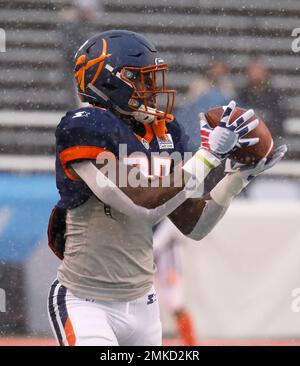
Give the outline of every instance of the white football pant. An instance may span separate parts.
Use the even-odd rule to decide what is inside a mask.
[[[128,302],[110,302],[104,301],[100,302],[76,297],[57,280],[51,286],[48,298],[48,313],[51,326],[56,339],[59,345],[66,346],[70,345],[79,346],[161,346],[162,338],[162,330],[159,311],[159,306],[154,287],[149,292],[139,299]]]

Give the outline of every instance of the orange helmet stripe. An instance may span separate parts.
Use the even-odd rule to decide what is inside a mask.
[[[102,39],[102,50],[100,56],[94,59],[90,60],[77,71],[75,72],[75,76],[77,83],[80,87],[81,90],[85,92],[85,71],[91,67],[99,63],[99,66],[91,82],[91,84],[95,84],[94,83],[97,79],[104,65],[104,60],[112,55],[111,54],[107,54],[107,43],[105,39]],[[75,67],[86,62],[86,55],[81,55],[77,60],[75,66]]]
[[[80,64],[85,62],[86,58],[86,55],[80,55],[82,56],[78,57],[78,59],[77,59],[75,67]]]
[[[80,86],[81,90],[85,91],[84,79],[85,73],[85,69],[84,65],[75,73],[75,77],[78,85]],[[75,65],[75,69],[78,65],[85,63],[86,59],[86,55],[81,55],[77,60]]]
[[[111,52],[110,54],[106,54],[107,52],[107,43],[105,39],[102,39],[103,45],[102,53],[97,60],[100,62],[99,66],[96,72],[92,81],[91,80],[91,84],[95,84],[94,83],[97,79],[102,69],[104,64],[104,60],[109,57],[111,56]],[[89,61],[90,62],[94,60]]]

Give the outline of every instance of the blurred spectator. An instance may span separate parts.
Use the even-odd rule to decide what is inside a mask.
[[[283,96],[274,89],[271,84],[270,72],[266,65],[261,60],[254,60],[246,67],[246,76],[247,82],[238,95],[238,101],[239,105],[245,108],[253,108],[257,114],[259,116],[266,122],[272,134],[275,141],[282,138],[283,134],[283,122],[286,117],[286,111]]]
[[[209,65],[205,74],[202,78],[197,80],[191,84],[187,94],[187,101],[185,105],[175,110],[174,114],[190,139],[188,145],[190,151],[195,151],[198,147],[200,143],[199,129],[199,113],[204,112],[211,108],[222,105],[225,105],[234,96],[235,92],[234,87],[229,75],[230,71],[228,65],[222,61],[215,61]]]
[[[205,74],[203,78],[199,79],[192,83],[189,90],[187,94],[187,99],[194,99],[204,93],[211,89],[216,89],[220,91],[225,98],[229,100],[233,98],[236,94],[234,85],[230,77],[230,70],[228,65],[224,61],[218,60],[210,63]]]
[[[63,39],[63,55],[65,59],[64,78],[65,82],[70,82],[68,89],[70,91],[69,98],[70,109],[78,107],[79,100],[75,91],[75,83],[73,74],[74,62],[74,58],[75,54],[81,45],[90,37],[93,30],[93,25],[97,19],[98,15],[101,10],[101,2],[97,0],[73,0],[73,2],[67,7],[63,9],[60,15],[61,18]]]

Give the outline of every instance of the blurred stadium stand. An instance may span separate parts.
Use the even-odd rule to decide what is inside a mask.
[[[232,68],[233,79],[238,88],[243,86],[243,71],[251,56],[263,56],[271,69],[273,83],[287,98],[290,119],[285,124],[290,150],[290,157],[300,157],[300,92],[299,55],[291,51],[291,30],[297,26],[300,13],[299,2],[295,0],[283,1],[254,0],[250,2],[235,0],[185,0],[127,0],[125,6],[122,0],[101,0],[101,8],[97,18],[90,27],[92,33],[114,28],[125,29],[141,32],[150,38],[156,44],[162,55],[171,65],[170,80],[178,92],[177,102],[182,103],[189,84],[199,76],[209,61],[215,58],[225,57]],[[0,25],[6,31],[7,45],[7,52],[0,54],[0,109],[1,132],[0,138],[1,154],[52,155],[54,152],[54,129],[64,111],[69,109],[69,87],[64,76],[64,62],[63,27],[60,15],[62,9],[71,8],[74,3],[70,0],[17,0],[13,1],[1,0]]]

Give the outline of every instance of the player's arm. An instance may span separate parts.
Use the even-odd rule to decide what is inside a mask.
[[[226,169],[227,174],[211,191],[207,196],[200,199],[188,199],[168,216],[171,220],[184,234],[195,240],[200,240],[208,234],[225,214],[231,202],[249,183],[252,179],[273,166],[283,158],[287,150],[286,145],[282,145],[275,150],[273,157],[268,162],[266,158],[261,159],[254,167],[247,167],[247,166],[235,168],[231,166],[231,162],[228,158]]]
[[[148,177],[143,177],[146,181],[144,185],[142,180],[137,188],[130,183],[129,174],[138,167],[127,167],[125,173],[129,185],[121,187],[120,180],[120,176],[114,176],[115,180],[109,178],[109,168],[117,173],[121,171],[124,173],[124,168],[120,169],[121,162],[111,156],[110,159],[113,159],[113,164],[109,165],[109,162],[103,166],[96,167],[92,161],[87,161],[73,162],[71,166],[76,173],[87,185],[91,190],[102,202],[123,213],[138,218],[142,218],[150,221],[154,224],[170,214],[180,206],[188,199],[193,196],[211,170],[220,164],[222,157],[218,157],[208,149],[201,147],[182,167],[177,166],[175,172],[167,177],[163,178],[156,178],[159,182],[158,186],[154,184],[149,185]],[[214,144],[219,152],[225,150],[225,155],[235,147],[237,140],[227,139],[227,131],[222,132],[213,136]],[[223,115],[224,119],[228,119],[235,105],[229,104]],[[188,179],[186,183],[177,185],[177,176],[181,181],[184,173]],[[164,179],[171,180],[167,186],[163,184]],[[103,164],[103,158],[99,157],[97,161]]]
[[[72,167],[78,176],[84,181],[94,194],[101,201],[115,209],[129,216],[150,221],[153,225],[167,216],[183,203],[187,199],[193,195],[198,186],[197,181],[194,175],[188,173],[188,183],[179,187],[174,186],[176,179],[174,174],[170,175],[171,186],[166,187],[162,186],[151,187],[147,178],[144,176],[145,186],[140,186],[136,187],[130,186],[123,187],[119,185],[119,178],[115,183],[92,161],[85,160],[80,162],[73,162]],[[136,174],[141,174],[136,172],[137,167],[126,167],[126,174],[130,175],[134,170]],[[116,159],[116,166],[118,172],[121,163]],[[162,183],[161,178],[157,178],[158,184]],[[208,168],[204,174],[208,174],[210,170]]]
[[[228,158],[225,172],[228,173],[211,191],[207,196],[200,199],[188,199],[168,216],[172,222],[186,235],[196,240],[200,240],[208,234],[224,215],[233,199],[248,185],[250,180],[264,171],[269,169],[282,159],[287,149],[285,145],[278,147],[271,160],[263,159],[254,167],[241,166],[234,169],[230,166],[231,162]],[[211,142],[214,143],[209,137],[211,133],[216,133],[216,130],[213,131],[207,123],[203,119],[201,128],[202,144],[207,149],[211,150]],[[240,142],[246,146],[250,143],[255,144],[255,139],[249,141],[249,139],[241,138]],[[240,132],[244,128],[252,128],[256,125],[254,121],[246,127],[243,123],[241,129],[237,128]],[[235,121],[229,127],[234,126]],[[222,127],[222,120],[220,124]]]
[[[249,111],[235,123],[230,124],[230,129],[226,127],[229,119],[232,111],[235,106],[235,102],[230,102],[222,117],[221,122],[225,127],[218,127],[213,130],[209,137],[209,144],[212,148],[213,152],[204,146],[182,167],[184,171],[188,173],[190,177],[186,185],[182,187],[149,187],[149,186],[137,188],[130,187],[119,189],[119,187],[113,183],[99,170],[90,162],[75,163],[72,165],[77,174],[81,177],[99,199],[114,208],[129,215],[151,220],[154,223],[173,212],[179,207],[188,199],[194,195],[195,191],[203,182],[210,170],[220,164],[221,159],[226,157],[228,153],[239,144],[255,144],[257,139],[242,141],[242,136],[257,126],[252,122],[245,126],[245,123],[242,129],[238,127],[245,122],[253,115],[253,111]],[[203,199],[200,203],[196,203],[194,211],[197,219],[202,211]],[[146,208],[148,206],[151,201],[151,208]],[[171,179],[175,178],[171,175]]]

